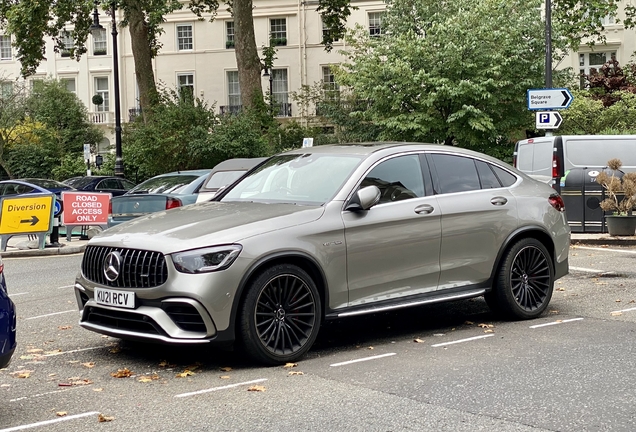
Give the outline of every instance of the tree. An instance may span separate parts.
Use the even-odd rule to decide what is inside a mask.
[[[485,142],[493,142],[526,125],[528,114],[525,100],[527,88],[541,87],[543,76],[543,40],[534,36],[542,33],[538,1],[513,0],[504,2],[497,0],[459,0],[441,3],[433,0],[391,0],[388,5],[383,27],[384,34],[379,37],[370,37],[363,29],[350,38],[351,50],[347,55],[349,62],[343,65],[337,73],[337,81],[353,90],[357,98],[368,101],[368,108],[353,113],[362,121],[368,121],[382,128],[381,139],[437,142],[477,147]]]
[[[11,147],[25,138],[25,121],[27,116],[26,101],[26,93],[24,88],[16,83],[12,86],[10,92],[5,88],[0,94],[0,165],[5,171],[9,177],[12,177],[12,171],[7,161],[7,154]],[[27,127],[28,130],[32,129]]]

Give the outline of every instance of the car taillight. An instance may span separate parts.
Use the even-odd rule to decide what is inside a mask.
[[[565,209],[564,202],[561,196],[557,194],[553,195],[551,195],[548,200],[549,200],[550,205],[558,211],[562,213]]]
[[[174,198],[171,197],[167,198],[166,205],[165,209],[167,210],[179,207],[183,204],[181,202],[178,198]]]
[[[517,155],[516,151],[513,155],[513,161],[512,165],[516,168],[518,168],[517,163]]]
[[[553,155],[552,168],[552,178],[557,180],[560,176],[559,174],[560,170],[560,166],[559,161],[556,154]]]
[[[108,214],[112,214],[112,200],[113,199],[109,200],[108,210]]]

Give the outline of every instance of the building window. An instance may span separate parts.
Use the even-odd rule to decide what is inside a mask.
[[[288,83],[288,73],[287,69],[272,69],[272,101],[274,105],[274,113],[278,116],[286,116],[287,106],[289,102]]]
[[[9,35],[1,35],[0,38],[0,60],[10,60],[12,59],[12,55],[11,36]]]
[[[270,46],[283,46],[287,45],[286,21],[285,17],[281,19],[270,19]]]
[[[241,95],[240,88],[238,71],[227,71],[228,87],[228,102],[229,106],[239,106],[242,104],[241,99]]]
[[[235,44],[235,31],[234,22],[232,21],[226,21],[226,48],[231,49],[229,48],[234,48]]]
[[[0,93],[3,98],[10,98],[13,94],[13,84],[12,82],[4,81],[5,82],[0,82]]]
[[[323,39],[328,36],[329,36],[329,32],[332,30],[325,24],[324,20],[322,23],[322,33]],[[336,38],[332,41],[335,42],[339,41],[339,38]]]
[[[613,58],[616,58],[616,51],[609,51],[606,52],[579,53],[579,60],[580,84],[581,88],[587,88],[588,85],[586,76],[590,74],[592,69],[600,70],[600,69],[605,63]]]
[[[95,32],[92,32],[93,36],[93,55],[107,55],[107,40],[106,29],[101,29]]]
[[[95,94],[100,95],[103,100],[102,104],[96,106],[96,112],[109,112],[109,81],[108,77],[95,77]]]
[[[337,100],[339,96],[339,86],[336,81],[334,75],[330,66],[322,66],[322,75],[323,95],[325,99],[330,101]]]
[[[60,39],[63,47],[60,52],[62,57],[70,57],[71,53],[71,51],[74,47],[74,41],[71,35],[68,31],[64,31],[60,36]]]
[[[64,78],[60,80],[61,82],[69,92],[76,93],[76,83],[75,78]]]
[[[185,73],[177,75],[177,80],[179,93],[182,98],[187,98],[194,99],[194,73]]]
[[[372,36],[379,36],[383,33],[382,30],[382,18],[385,12],[373,12],[368,14],[369,24],[369,34]]]
[[[611,25],[615,24],[615,17],[608,15],[604,17],[602,17],[600,23],[604,26]]]
[[[193,28],[191,24],[183,24],[181,25],[177,25],[177,37],[178,49],[179,51],[188,50],[193,50]]]

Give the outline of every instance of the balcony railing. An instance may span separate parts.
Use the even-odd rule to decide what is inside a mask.
[[[114,122],[114,116],[112,112],[93,112],[89,113],[89,121],[94,124],[109,124]]]
[[[280,104],[273,104],[272,108],[275,117],[292,117],[292,103],[282,103]],[[226,106],[220,106],[219,108],[221,114],[236,114],[240,113],[242,109],[242,105],[230,105]]]

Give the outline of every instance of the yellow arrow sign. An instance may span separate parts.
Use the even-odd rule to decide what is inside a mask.
[[[2,207],[0,215],[0,235],[29,233],[40,232],[47,232],[50,230],[53,211],[54,195],[46,195],[44,196],[30,196],[6,198],[2,199]]]

